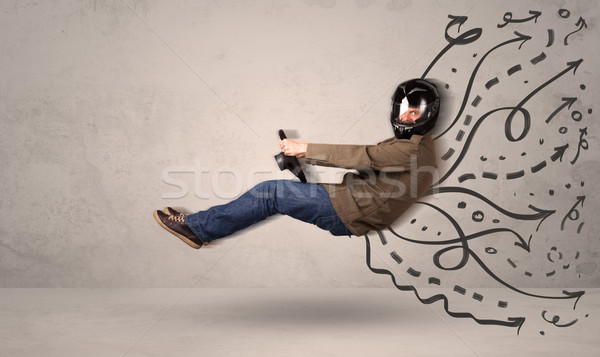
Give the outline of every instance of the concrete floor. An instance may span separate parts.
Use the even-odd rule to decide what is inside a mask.
[[[552,335],[524,334],[516,335],[513,328],[479,325],[467,319],[454,319],[444,314],[440,303],[421,305],[412,294],[390,289],[214,289],[199,288],[195,289],[0,289],[0,356],[287,356],[527,356],[599,356],[600,343],[596,337],[600,328],[600,289],[586,290],[588,319]]]

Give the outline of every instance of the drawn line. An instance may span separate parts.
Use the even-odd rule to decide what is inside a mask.
[[[508,75],[510,76],[519,71],[523,69],[522,68],[520,64],[519,64],[510,68],[507,72]]]
[[[386,245],[387,243],[387,241],[385,237],[381,231],[377,231],[378,234],[381,241],[383,245]]]
[[[397,289],[401,291],[412,291],[420,302],[428,305],[441,300],[443,303],[445,312],[450,316],[456,318],[470,318],[477,323],[481,325],[494,325],[517,328],[517,334],[519,334],[520,329],[526,320],[525,317],[509,317],[506,321],[500,320],[494,320],[490,319],[484,320],[479,319],[470,313],[464,312],[457,312],[449,310],[449,302],[447,297],[442,294],[438,294],[425,299],[420,296],[416,288],[411,285],[402,285],[398,284],[395,275],[389,270],[378,268],[374,268],[371,264],[371,247],[368,235],[365,235],[366,247],[366,262],[367,266],[373,273],[387,275],[391,278],[392,282]]]
[[[393,259],[398,263],[396,264],[401,264],[403,261],[403,259],[394,251],[393,250],[390,254]]]
[[[407,271],[407,273],[411,275],[411,276],[418,277],[421,275],[421,272],[414,270],[411,266]]]
[[[548,42],[546,46],[547,47],[551,47],[554,42],[554,30],[552,29],[548,29]]]
[[[430,285],[431,284],[440,285],[441,283],[440,279],[434,277],[430,277],[428,281]]]
[[[530,60],[530,62],[534,65],[535,65],[544,60],[545,58],[546,60],[546,55],[543,51],[540,55]]]
[[[488,90],[493,86],[497,84],[499,84],[499,79],[496,77],[488,81],[485,85],[486,89],[488,89]]]
[[[463,124],[466,126],[470,125],[472,118],[472,116],[470,115],[466,115],[465,119]]]
[[[523,177],[525,173],[524,170],[521,170],[521,171],[509,173],[506,174],[506,178],[509,179],[514,179],[518,178]]]
[[[478,94],[473,101],[471,105],[474,107],[477,107],[480,103],[482,99]]]
[[[466,289],[457,285],[454,286],[454,291],[460,293],[458,294],[465,295],[466,293]]]
[[[487,172],[483,172],[482,175],[483,178],[490,179],[497,179],[498,175],[495,173]]]
[[[461,183],[467,180],[471,179],[475,179],[477,177],[472,173],[468,173],[460,176],[458,178],[459,183]]]
[[[539,171],[545,167],[547,166],[547,162],[545,160],[540,163],[532,167],[531,168],[531,172],[534,173],[538,172]]]
[[[495,324],[510,327],[517,327],[517,335],[519,332],[521,327],[525,321],[525,318],[507,318],[509,322],[492,320],[479,320],[469,313],[453,312],[448,309],[448,301],[445,295],[438,295],[425,299],[421,298],[415,287],[411,285],[405,285],[403,286],[399,285],[393,273],[392,274],[389,270],[373,268],[371,264],[371,252],[370,241],[368,235],[365,235],[366,247],[366,262],[367,266],[373,273],[380,274],[384,274],[390,276],[393,283],[396,288],[401,291],[413,291],[416,297],[421,303],[429,305],[441,299],[444,299],[444,309],[449,316],[456,318],[460,317],[465,318],[471,318],[479,324]],[[454,329],[451,325],[450,325],[440,316],[436,310],[429,306],[428,306],[432,312],[436,314],[456,336],[476,355],[477,354],[471,347]],[[390,265],[378,255],[376,251],[372,251],[374,255],[378,257],[386,266],[391,269]],[[400,277],[401,280],[406,284],[406,281]]]
[[[484,301],[483,300],[483,296],[479,294],[475,293],[474,293],[472,297],[474,299],[480,302]]]
[[[459,131],[457,135],[456,140],[456,141],[460,142],[462,139],[465,133],[464,131],[460,130]]]
[[[453,148],[449,148],[447,152],[440,158],[445,161],[447,160],[454,154],[455,150]]]

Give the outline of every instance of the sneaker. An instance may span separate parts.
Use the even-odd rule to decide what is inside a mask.
[[[190,214],[180,212],[171,207],[165,207],[163,210],[163,212],[169,215],[177,216],[181,215],[182,216],[186,216]]]
[[[193,248],[198,249],[207,244],[197,237],[189,228],[186,224],[184,220],[184,215],[168,215],[162,211],[158,210],[154,212],[154,217],[157,222],[165,229],[176,236],[184,242]]]

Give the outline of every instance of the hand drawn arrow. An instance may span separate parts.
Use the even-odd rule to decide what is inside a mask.
[[[529,13],[534,15],[532,16],[527,18],[519,19],[512,19],[512,12],[506,12],[503,17],[503,20],[506,22],[503,24],[498,24],[497,26],[498,28],[502,28],[509,24],[510,23],[520,23],[527,22],[533,20],[537,23],[537,21],[538,17],[543,13],[539,11],[529,10]]]
[[[547,118],[545,122],[548,123],[563,109],[567,106],[569,110],[570,109],[572,105],[579,98],[575,97],[563,97],[562,100],[566,103],[564,103],[560,106]]]
[[[524,43],[531,39],[531,36],[521,34],[515,31],[514,33],[516,37],[495,46],[483,55],[472,72],[465,93],[461,106],[458,112],[456,117],[446,130],[437,136],[436,136],[434,140],[438,139],[445,134],[454,126],[461,116],[464,110],[468,100],[477,73],[483,62],[487,57],[490,54],[499,48],[509,44],[517,42],[521,42],[519,49],[523,46]]]
[[[583,61],[583,59],[576,60],[578,61],[567,62],[567,68],[556,75],[535,89],[528,95],[518,104],[514,108],[506,119],[505,133],[508,140],[513,142],[518,141],[524,138],[527,134],[529,130],[529,126],[526,124],[520,136],[516,138],[513,136],[510,128],[512,127],[512,121],[517,111],[522,108],[524,104],[528,102],[534,96],[547,86],[556,80],[572,70],[574,75],[577,69]]]

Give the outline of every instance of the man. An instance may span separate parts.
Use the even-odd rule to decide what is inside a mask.
[[[284,139],[279,143],[284,155],[305,158],[308,164],[354,169],[359,172],[346,174],[341,184],[313,184],[287,180],[276,180],[260,183],[234,201],[192,214],[183,214],[168,207],[163,211],[154,211],[155,220],[164,228],[192,247],[197,249],[211,241],[231,234],[275,214],[283,214],[318,226],[336,236],[362,235],[371,230],[382,230],[390,225],[429,189],[435,172],[435,153],[430,132],[438,117],[440,100],[436,87],[426,80],[414,79],[400,84],[394,93],[390,120],[396,136],[375,145],[339,145],[307,143],[299,140]]]

